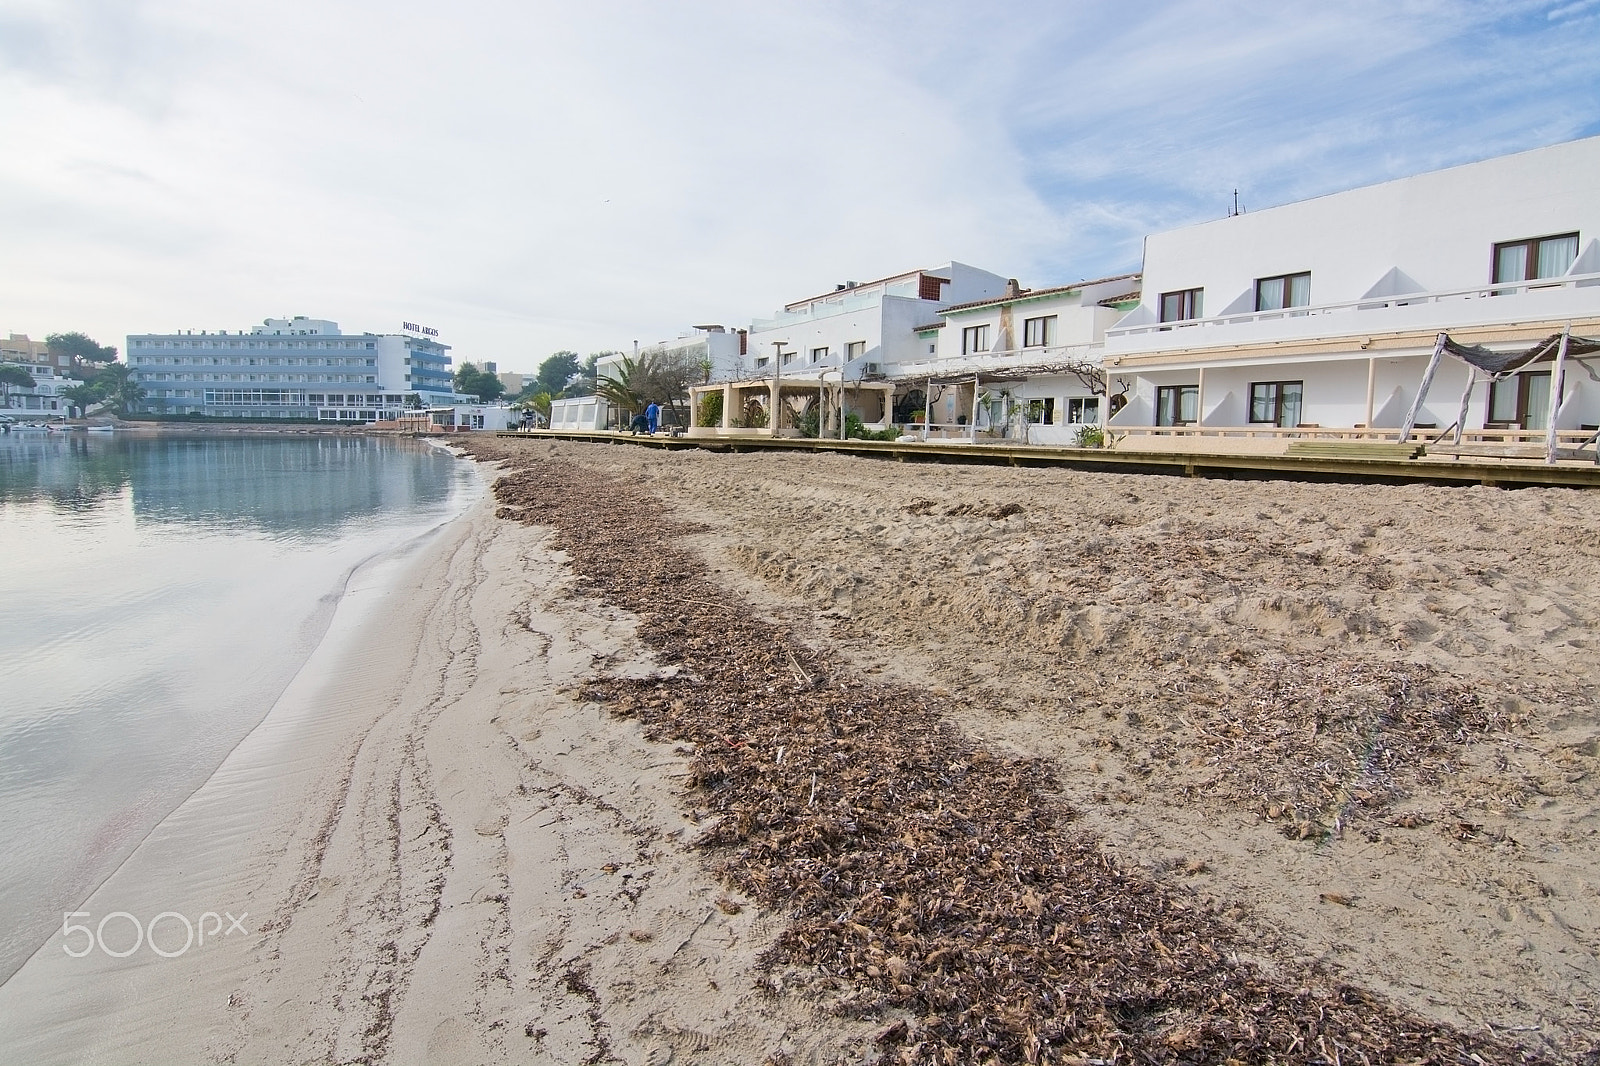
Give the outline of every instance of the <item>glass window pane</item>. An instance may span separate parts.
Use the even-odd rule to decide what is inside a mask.
[[[1577,255],[1577,236],[1568,236],[1539,242],[1537,253],[1536,278],[1549,278],[1561,276],[1571,267]]]
[[[1310,284],[1310,274],[1301,274],[1289,279],[1289,289],[1287,305],[1293,307],[1309,305]]]
[[[1525,374],[1526,400],[1526,410],[1523,427],[1527,429],[1545,429],[1548,425],[1551,389],[1551,376],[1547,373]]]
[[[1161,305],[1160,320],[1164,322],[1182,319],[1182,293],[1169,293],[1162,296]]]
[[[1203,289],[1191,290],[1190,308],[1188,308],[1188,317],[1193,318],[1198,318],[1203,317]]]
[[[1489,421],[1497,423],[1516,422],[1518,414],[1518,385],[1516,377],[1492,382],[1490,391],[1489,412]]]
[[[1250,422],[1267,422],[1272,421],[1273,393],[1272,386],[1268,384],[1252,384],[1250,398],[1251,407],[1250,416]]]
[[[1283,301],[1284,278],[1274,278],[1258,281],[1257,304],[1257,311],[1263,311],[1281,309],[1284,305]]]
[[[1513,282],[1526,280],[1526,260],[1527,248],[1524,243],[1500,246],[1497,252],[1495,276],[1495,282]]]
[[[1189,386],[1181,388],[1179,419],[1183,422],[1195,422],[1197,418],[1198,386]]]
[[[1301,421],[1302,382],[1288,382],[1281,385],[1280,402],[1280,415],[1278,424],[1283,427],[1292,427],[1298,425]]]

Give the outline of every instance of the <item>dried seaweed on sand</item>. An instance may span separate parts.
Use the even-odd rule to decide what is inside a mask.
[[[495,489],[505,517],[551,526],[585,593],[632,611],[669,677],[594,681],[584,693],[620,715],[637,717],[651,735],[694,745],[686,803],[704,809],[706,829],[700,840],[730,883],[790,922],[765,958],[775,990],[786,967],[802,967],[839,991],[839,1010],[886,1019],[880,1038],[884,1062],[1359,1062],[1504,1063],[1536,1061],[1507,1043],[1420,1020],[1357,988],[1309,971],[1268,972],[1239,956],[1238,932],[1222,917],[1183,889],[1121,864],[1072,824],[1073,813],[1054,793],[1050,766],[981,751],[948,724],[943,701],[927,691],[870,683],[844,671],[730,597],[674,539],[679,533],[660,503],[632,485],[521,449],[491,446],[478,451],[512,465]]]

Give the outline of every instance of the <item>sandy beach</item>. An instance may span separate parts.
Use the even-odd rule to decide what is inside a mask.
[[[503,470],[496,494],[410,552],[356,576],[322,645],[263,723],[80,909],[100,939],[58,934],[0,991],[0,1062],[38,1063],[706,1063],[1214,1061],[1590,1061],[1600,1049],[1600,817],[1596,797],[1600,497],[1567,491],[1234,482],[892,463],[825,455],[744,455],[489,439],[471,447]],[[151,945],[114,958],[161,914]],[[188,947],[182,918],[207,933]]]

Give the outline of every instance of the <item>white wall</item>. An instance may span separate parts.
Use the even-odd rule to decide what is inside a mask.
[[[1098,344],[1103,340],[1105,331],[1121,317],[1121,312],[1091,303],[1084,305],[1084,297],[1077,289],[1029,300],[1026,295],[1009,303],[1012,330],[1008,350],[1027,354],[1028,350],[1021,347],[1025,338],[1024,325],[1027,320],[1040,317],[1056,316],[1055,337],[1050,349]],[[1003,304],[996,304],[966,311],[959,311],[945,316],[946,324],[938,335],[938,358],[961,358],[964,328],[989,324],[989,351],[999,351],[1002,340],[1000,328]],[[926,340],[914,347],[918,360],[926,359]]]
[[[1003,296],[1006,290],[1007,279],[993,273],[953,261],[944,267],[925,272],[933,275],[950,277],[950,284],[943,287],[942,305],[956,304]]]
[[[1255,279],[1310,270],[1312,305],[1359,300],[1393,268],[1398,268],[1425,291],[1460,289],[1488,283],[1492,278],[1492,248],[1495,243],[1578,231],[1580,256],[1600,231],[1600,137],[1593,137],[1150,235],[1146,240],[1142,310],[1154,322],[1161,293],[1203,287],[1205,316],[1223,315],[1232,301],[1248,293],[1251,311]]]
[[[864,342],[868,360],[880,360],[884,333],[884,303],[876,303],[858,309],[765,330],[750,332],[748,361],[755,376],[770,374],[770,363],[764,368],[755,367],[758,360],[772,357],[775,350],[772,341],[785,340],[784,352],[799,352],[795,362],[785,365],[785,370],[796,371],[811,367],[837,368],[842,361],[847,343],[857,341]],[[810,362],[811,350],[826,346],[829,350],[828,358],[815,365]]]

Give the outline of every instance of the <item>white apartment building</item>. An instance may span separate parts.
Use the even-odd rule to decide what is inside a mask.
[[[128,335],[126,356],[135,380],[146,390],[145,408],[156,412],[256,419],[303,418],[336,421],[392,420],[410,402],[433,407],[453,401],[450,347],[421,331],[392,334],[342,334],[336,322],[297,316],[285,319],[269,319],[247,331],[180,331],[175,333]]]
[[[0,364],[18,365],[33,378],[35,384],[32,388],[13,386],[5,391],[3,409],[14,417],[33,417],[48,418],[70,414],[68,401],[59,395],[60,391],[77,383],[65,375],[71,363],[70,357],[51,355],[46,342],[31,340],[27,335],[12,333],[0,345]]]
[[[847,381],[891,373],[892,365],[917,358],[920,350],[916,327],[936,319],[938,312],[952,305],[1001,296],[1005,292],[1008,279],[955,261],[936,268],[915,270],[865,283],[844,282],[832,291],[789,303],[773,317],[753,320],[748,337],[750,368],[755,377],[772,373],[772,359],[781,359],[780,373],[813,376],[828,370],[842,370]]]
[[[1146,435],[1209,434],[1240,428],[1291,436],[1331,427],[1377,431],[1401,427],[1414,405],[1438,335],[1499,352],[1525,350],[1554,333],[1600,336],[1600,142],[1597,136],[1150,235],[1146,240],[1142,302],[1105,334],[1105,365],[1113,390],[1128,401],[1109,421],[1114,430]],[[1600,374],[1586,363],[1566,375],[1560,396],[1552,396],[1551,361],[1539,361],[1492,385],[1480,376],[1469,395],[1467,364],[1446,358],[1416,418],[1420,429],[1442,432],[1455,424],[1465,395],[1464,430],[1512,438],[1550,426],[1573,431],[1600,423]]]
[[[894,385],[886,383],[901,363],[917,358],[921,346],[916,329],[950,305],[999,296],[1006,292],[1007,278],[954,261],[939,267],[914,270],[864,283],[846,281],[828,292],[788,303],[773,317],[753,320],[745,344],[747,363],[712,389],[703,386],[690,391],[695,423],[690,434],[709,435],[755,431],[783,435],[799,434],[802,421],[815,417],[821,435],[838,433],[851,415],[869,426],[885,426],[893,417]],[[702,425],[701,401],[714,392],[721,394],[718,424]]]
[[[931,419],[931,430],[945,436],[998,436],[1022,443],[1076,445],[1080,427],[1102,423],[1105,386],[1101,363],[1104,332],[1140,301],[1140,274],[1128,273],[1061,286],[1023,290],[1012,280],[1001,296],[954,305],[938,312],[939,318],[916,328],[921,358],[896,363],[891,374],[904,381],[896,421],[920,421],[926,413]]]

